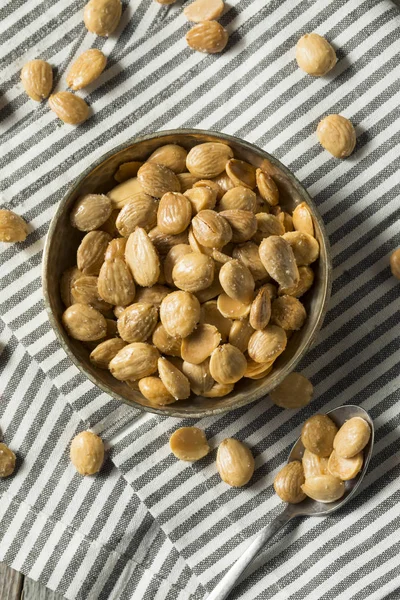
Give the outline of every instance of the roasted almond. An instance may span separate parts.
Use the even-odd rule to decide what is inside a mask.
[[[248,316],[250,311],[251,306],[251,302],[242,302],[238,300],[232,298],[225,293],[218,295],[217,305],[219,310],[224,317],[231,319],[242,319]]]
[[[222,384],[228,384],[237,382],[242,378],[246,370],[247,362],[243,353],[236,347],[230,344],[224,344],[219,346],[212,352],[210,360],[210,373],[214,380]]]
[[[247,367],[245,372],[244,377],[256,380],[263,378],[270,373],[273,367],[273,360],[269,361],[265,363],[261,363],[257,362],[250,358],[247,358]]]
[[[4,443],[0,443],[0,478],[8,477],[14,472],[16,464],[16,456],[13,451],[9,448]]]
[[[117,181],[121,183],[127,181],[128,179],[135,178],[137,174],[138,169],[142,166],[143,162],[139,161],[130,161],[120,165],[117,171],[114,176]]]
[[[197,214],[201,211],[214,208],[216,203],[216,195],[214,191],[210,188],[206,186],[195,187],[187,190],[184,194],[190,202],[192,209],[193,214]]]
[[[188,244],[188,234],[186,230],[181,233],[176,235],[169,234],[163,233],[157,226],[149,231],[149,237],[153,244],[159,254],[163,256],[167,254],[172,247],[179,244]]]
[[[274,325],[269,325],[263,330],[258,330],[254,332],[249,341],[248,350],[249,355],[255,362],[265,363],[275,359],[286,349],[287,339],[284,329]]]
[[[301,487],[302,491],[309,497],[321,503],[328,503],[333,502],[341,498],[345,492],[345,485],[343,481],[329,474],[319,476],[307,479]]]
[[[176,400],[189,398],[190,394],[190,384],[188,379],[181,371],[165,358],[161,357],[158,361],[158,369],[160,378],[168,391]]]
[[[313,393],[313,387],[311,382],[305,377],[299,373],[292,372],[273,390],[270,393],[271,400],[279,407],[292,409],[305,407],[310,403]]]
[[[82,123],[89,117],[89,107],[83,99],[69,92],[63,91],[50,96],[48,102],[51,109],[62,121],[68,124],[75,125]]]
[[[161,232],[167,234],[176,235],[186,230],[190,223],[192,215],[192,207],[191,203],[185,195],[177,192],[169,192],[163,195],[159,203],[157,215],[157,225]]]
[[[250,164],[244,161],[232,158],[228,162],[226,165],[226,170],[227,174],[236,186],[243,186],[250,189],[254,189],[256,186],[256,169]]]
[[[72,305],[66,309],[62,316],[62,322],[69,336],[81,341],[93,341],[98,340],[106,336],[107,329],[106,320],[102,314],[91,306],[84,304],[77,303]]]
[[[233,259],[222,266],[219,273],[219,277],[221,285],[227,295],[233,299],[243,303],[248,303],[253,300],[255,283],[250,271],[237,259]]]
[[[119,23],[121,17],[122,9],[121,0],[89,0],[84,9],[84,22],[87,29],[90,32],[100,36],[108,36],[115,31]]]
[[[210,450],[205,434],[202,430],[196,427],[183,427],[178,429],[171,435],[169,443],[172,453],[180,460],[192,462],[200,459],[207,455]]]
[[[305,202],[303,202],[296,206],[293,212],[292,216],[294,229],[308,234],[314,237],[314,229],[312,217],[310,210]]]
[[[317,240],[312,236],[306,233],[298,231],[296,231],[286,233],[281,237],[291,246],[296,262],[297,266],[307,266],[316,261],[319,255],[319,245]]]
[[[148,232],[157,224],[157,217],[158,203],[156,199],[144,193],[133,196],[131,201],[127,202],[122,208],[116,220],[116,226],[120,235],[127,237],[135,231],[136,227],[140,227]]]
[[[125,253],[125,258],[136,282],[143,287],[149,287],[157,283],[160,273],[160,262],[156,251],[152,242],[144,229],[138,227],[134,232],[129,235]]]
[[[186,170],[186,163],[187,151],[181,146],[174,144],[167,144],[156,149],[146,161],[150,163],[155,163],[167,167],[175,173],[178,174]]]
[[[253,212],[245,210],[231,209],[233,210],[225,210],[219,213],[223,217],[227,220],[232,230],[232,242],[237,243],[242,243],[251,239],[257,231],[258,223],[256,218]]]
[[[123,340],[129,343],[136,342],[144,342],[151,336],[157,324],[158,318],[158,309],[151,304],[147,303],[134,303],[127,307],[118,319],[117,325],[119,334]]]
[[[0,209],[0,241],[8,243],[20,242],[25,241],[28,234],[28,227],[25,221],[18,215],[12,211],[4,209]]]
[[[219,53],[223,51],[228,42],[229,37],[227,31],[216,21],[203,21],[194,26],[186,35],[187,44],[194,50],[205,53]]]
[[[216,300],[210,300],[201,305],[201,312],[200,323],[209,324],[215,326],[221,336],[222,343],[223,342],[227,341],[231,329],[232,321],[222,315],[218,309],[217,302]]]
[[[252,303],[250,312],[249,321],[252,327],[256,330],[261,330],[265,328],[268,324],[270,320],[271,316],[271,298],[269,290],[267,287],[262,286],[258,291],[256,296]]]
[[[253,456],[248,447],[238,440],[231,438],[227,438],[221,442],[218,448],[216,466],[222,480],[231,486],[236,487],[241,487],[248,483],[253,475],[255,464]]]
[[[305,479],[302,464],[300,461],[295,460],[295,461],[290,462],[281,469],[274,479],[274,488],[276,493],[284,502],[296,504],[304,500],[307,497],[300,487],[305,483]]]
[[[338,429],[335,423],[326,414],[316,414],[309,418],[303,425],[301,433],[301,440],[305,448],[307,448],[312,453],[322,457],[329,457],[334,447],[334,442]]]
[[[232,230],[227,220],[214,211],[210,210],[202,210],[192,219],[192,226],[195,237],[200,244],[208,248],[221,248],[229,242],[232,238]]]
[[[122,339],[116,337],[105,341],[97,345],[90,355],[90,360],[92,364],[99,368],[104,369],[108,369],[110,362],[116,355],[126,344]]]
[[[306,448],[303,453],[302,462],[305,478],[308,479],[316,476],[328,474],[328,457],[321,457],[313,453]]]
[[[225,384],[215,383],[212,388],[208,391],[203,392],[203,396],[207,398],[216,398],[223,397],[227,395],[232,392],[234,388],[234,384]]]
[[[280,236],[285,233],[285,229],[280,219],[272,214],[264,213],[256,213],[257,229],[253,238],[255,242],[259,244],[264,239],[270,236]]]
[[[169,285],[173,285],[173,280],[172,273],[175,266],[179,259],[188,254],[192,253],[191,245],[185,244],[178,244],[170,249],[164,261],[164,273],[166,281]]]
[[[369,441],[371,434],[371,430],[367,421],[359,417],[354,417],[345,422],[339,430],[333,442],[333,447],[339,457],[347,458],[351,458],[362,451]]]
[[[181,351],[181,355],[184,361],[195,364],[200,364],[208,358],[221,341],[221,335],[215,326],[208,324],[199,324],[193,332],[182,341]]]
[[[218,176],[225,171],[225,166],[229,159],[233,158],[233,153],[230,147],[224,144],[217,142],[207,142],[205,143],[196,145],[188,153],[186,161],[186,165],[191,174],[203,179],[211,179]]]
[[[130,380],[134,381],[150,375],[157,371],[157,363],[159,356],[159,352],[155,347],[143,342],[129,344],[122,348],[110,362],[109,367],[112,374],[115,378],[124,381]]]
[[[53,84],[53,76],[52,69],[49,63],[39,59],[35,59],[25,64],[21,71],[21,80],[26,93],[27,93],[32,100],[39,102],[48,97],[51,92]]]
[[[125,181],[111,190],[107,194],[111,201],[113,209],[120,209],[126,204],[135,200],[138,194],[145,194],[139,181],[137,177],[134,177]],[[147,198],[151,198],[150,194],[146,194]]]
[[[85,235],[80,244],[77,251],[77,265],[84,275],[98,275],[105,258],[105,253],[111,238],[109,234],[105,232],[96,230],[90,232]]]
[[[143,302],[152,304],[159,308],[164,297],[165,297],[169,294],[171,290],[165,286],[160,284],[156,284],[150,288],[137,288],[135,298],[136,302]]]
[[[291,287],[286,288],[282,287],[279,288],[279,295],[289,295],[298,298],[305,294],[309,290],[313,284],[314,280],[314,273],[312,269],[308,266],[298,266],[299,280],[297,284]]]
[[[273,301],[271,311],[271,323],[279,326],[286,330],[290,330],[295,331],[301,329],[306,319],[307,315],[304,307],[300,301],[296,298],[291,296],[281,296]]]
[[[248,319],[239,319],[232,322],[229,334],[229,343],[238,348],[241,352],[245,353],[247,350],[249,341],[251,336],[254,332],[254,328],[250,324]]]
[[[112,305],[126,306],[130,304],[134,301],[136,292],[134,280],[129,269],[126,264],[124,259],[118,257],[111,259],[105,260],[101,268],[98,279],[98,292],[101,298]]]
[[[156,405],[165,405],[170,404],[176,401],[176,400],[168,391],[163,383],[159,377],[149,376],[139,380],[139,389],[142,394],[151,404]]]
[[[188,378],[192,392],[197,395],[202,395],[211,390],[215,383],[215,382],[210,373],[209,366],[210,358],[206,358],[202,363],[196,364],[184,361],[182,365],[182,370],[186,377]]]
[[[70,218],[72,225],[81,231],[87,232],[97,229],[106,222],[106,221],[110,216],[112,211],[111,202],[107,196],[100,194],[88,194],[78,199],[74,205],[70,214]]]
[[[78,90],[85,87],[97,79],[101,74],[105,68],[107,60],[103,52],[95,48],[92,48],[82,53],[73,63],[66,77],[67,85],[73,90]]]
[[[127,238],[115,238],[108,244],[105,255],[105,260],[112,260],[116,258],[119,258],[124,260],[127,241]]]
[[[214,277],[214,263],[213,259],[203,254],[195,252],[191,252],[178,259],[172,271],[172,277],[174,285],[178,288],[193,293],[207,288],[212,284]]]
[[[173,337],[183,338],[188,336],[194,329],[200,319],[200,303],[194,295],[185,291],[178,291],[171,293],[163,299],[160,308],[160,319],[168,334]]]
[[[153,333],[152,338],[152,342],[157,349],[163,354],[165,354],[170,356],[181,357],[181,338],[172,336],[168,334],[164,326],[160,322],[156,327]]]
[[[192,188],[199,178],[195,176],[188,172],[183,172],[185,173],[181,173],[177,174],[177,176],[181,186],[181,192],[183,193]]]
[[[334,115],[329,115],[320,121],[317,127],[317,136],[321,145],[336,158],[344,158],[350,155],[354,150],[356,143],[356,133],[353,125],[349,120],[342,116],[333,114]]]
[[[363,453],[361,452],[350,458],[344,458],[339,456],[334,449],[328,460],[328,472],[335,477],[344,481],[350,480],[356,477],[363,465]]]
[[[73,301],[73,303],[89,304],[99,311],[104,313],[112,309],[112,305],[101,298],[98,291],[98,277],[83,275],[76,279],[72,285],[71,293]]]
[[[268,274],[283,288],[296,286],[299,280],[299,276],[294,253],[290,244],[282,236],[271,236],[262,240],[259,249],[260,258]]]
[[[224,2],[221,0],[196,0],[183,9],[184,14],[186,18],[190,21],[197,23],[204,21],[210,21],[218,19],[221,15],[224,9]]]
[[[262,280],[268,279],[268,274],[264,266],[261,261],[257,244],[251,241],[249,241],[242,245],[236,246],[233,251],[233,257],[243,263],[250,271],[253,277],[256,282]]]
[[[180,184],[179,180],[173,171],[166,166],[150,162],[146,162],[139,168],[137,176],[144,192],[159,199],[168,192],[180,192]]]
[[[225,192],[220,201],[217,208],[219,211],[234,210],[241,210],[250,211],[254,213],[256,212],[257,204],[255,192],[246,187],[240,185]]]
[[[270,206],[274,206],[278,204],[279,200],[279,191],[277,186],[275,182],[271,176],[265,171],[261,169],[256,169],[256,181],[259,192],[261,196]]]

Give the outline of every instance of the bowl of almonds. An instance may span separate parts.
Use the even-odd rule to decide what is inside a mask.
[[[81,175],[61,201],[49,228],[43,260],[43,285],[46,308],[55,333],[68,356],[90,380],[109,395],[133,407],[164,415],[183,417],[201,417],[229,411],[264,397],[289,375],[312,343],[324,319],[331,288],[331,265],[329,243],[321,217],[305,189],[278,160],[250,143],[224,134],[197,130],[178,130],[152,134],[131,141],[106,154]]]

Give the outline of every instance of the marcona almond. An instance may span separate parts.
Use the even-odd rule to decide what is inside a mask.
[[[294,253],[290,244],[283,237],[277,236],[271,236],[262,240],[259,249],[259,253],[261,261],[267,272],[277,283],[283,287],[291,287],[296,286],[299,280],[299,276]]]
[[[279,288],[279,295],[289,295],[298,298],[305,294],[312,286],[314,281],[314,273],[312,269],[308,266],[298,266],[299,280],[297,284],[291,287],[286,288],[282,287]]]
[[[126,203],[122,208],[116,220],[116,226],[120,235],[126,237],[133,233],[137,227],[141,227],[147,232],[155,226],[157,222],[157,217],[158,203],[156,199],[144,193],[142,194],[137,194],[131,201]]]
[[[160,263],[159,258],[152,242],[144,229],[138,227],[134,232],[130,234],[126,247],[125,258],[136,282],[143,287],[150,287],[156,283],[160,274]]]
[[[180,192],[181,190],[179,180],[173,171],[167,167],[159,164],[146,162],[139,168],[137,176],[144,192],[159,199],[168,192]]]
[[[210,450],[204,431],[196,427],[183,427],[176,430],[171,436],[169,442],[172,453],[180,460],[191,462],[198,460],[207,455]]]
[[[77,303],[72,305],[66,309],[62,316],[62,322],[69,336],[81,341],[95,341],[105,337],[107,330],[106,320],[102,314],[91,306]]]
[[[219,185],[214,180],[208,179],[200,179],[193,184],[193,188],[207,188],[211,189],[211,190],[215,196],[216,200],[222,192],[222,191]]]
[[[139,161],[130,161],[120,165],[117,171],[113,177],[120,183],[127,181],[128,179],[135,178],[137,174],[138,169],[142,166],[143,162]]]
[[[194,175],[203,179],[211,179],[218,176],[225,171],[225,166],[229,159],[233,158],[233,153],[230,147],[224,144],[217,142],[206,142],[206,143],[195,145],[189,152],[186,161],[187,169]]]
[[[328,503],[333,502],[341,498],[345,492],[345,485],[343,481],[329,474],[319,476],[307,479],[301,487],[304,493],[309,497],[321,503]]]
[[[111,201],[113,209],[120,209],[126,204],[135,200],[137,195],[141,194],[145,194],[137,176],[127,180],[110,190],[107,194]],[[149,198],[153,198],[148,194],[145,195]]]
[[[257,380],[265,377],[272,369],[274,360],[264,363],[259,363],[248,357],[247,362],[247,367],[245,373],[243,377]]]
[[[179,259],[188,254],[192,253],[192,248],[187,244],[178,244],[170,249],[164,261],[164,273],[166,281],[169,285],[173,285],[173,281],[172,274],[174,268]]]
[[[80,475],[92,475],[98,472],[102,467],[104,460],[104,444],[100,437],[89,431],[81,431],[72,441],[70,449],[70,460]]]
[[[282,238],[291,246],[296,262],[297,266],[307,266],[316,261],[319,255],[319,245],[317,240],[309,234],[298,231],[294,231],[283,234]]]
[[[118,228],[117,230],[116,224],[116,220],[118,217],[120,211],[117,209],[112,209],[110,216],[103,224],[100,228],[103,231],[107,232],[110,236],[114,237],[118,237],[119,235]]]
[[[105,260],[101,268],[98,279],[98,292],[101,298],[112,305],[126,306],[132,303],[135,297],[136,290],[134,281],[130,271],[126,265],[125,260],[117,257],[113,259]]]
[[[274,488],[276,493],[284,502],[296,504],[302,501],[306,498],[306,494],[302,490],[301,486],[305,483],[305,479],[302,465],[300,461],[295,460],[295,461],[290,462],[281,469],[274,479]]]
[[[181,355],[181,338],[172,336],[168,334],[164,326],[160,322],[156,327],[153,333],[152,338],[152,342],[158,349],[161,353],[166,355],[180,357]]]
[[[189,244],[192,249],[193,252],[196,252],[210,256],[212,256],[213,252],[213,248],[208,248],[199,243],[195,235],[194,234],[192,225],[191,225],[188,230],[188,240]]]
[[[92,48],[82,53],[73,63],[66,77],[67,85],[73,90],[78,90],[85,87],[97,79],[101,74],[105,68],[107,60],[103,52],[95,48]]]
[[[192,207],[191,203],[185,195],[175,192],[169,192],[163,195],[159,203],[157,215],[157,227],[164,233],[174,235],[181,233],[189,226],[192,216]]]
[[[100,228],[110,216],[112,211],[111,202],[107,196],[100,194],[87,194],[79,199],[74,205],[70,214],[70,218],[72,225],[81,231],[87,232]]]
[[[258,245],[250,241],[242,245],[235,247],[233,251],[233,257],[243,263],[250,271],[255,281],[255,282],[268,279],[268,274],[260,258]]]
[[[261,196],[270,206],[274,206],[278,204],[279,200],[279,191],[277,186],[275,182],[271,176],[265,171],[261,169],[256,169],[256,181],[259,192]]]
[[[220,173],[221,174],[211,179],[218,185],[220,189],[220,193],[218,194],[217,199],[220,200],[225,193],[236,186],[234,184],[227,174],[225,170],[224,171]],[[232,159],[232,156],[228,157]]]
[[[264,363],[275,359],[285,350],[287,342],[287,338],[284,330],[277,326],[273,325],[269,325],[263,330],[258,330],[254,332],[249,341],[248,350],[249,357],[257,362]]]
[[[217,305],[218,309],[223,316],[229,319],[242,319],[248,316],[250,311],[251,305],[251,301],[247,303],[244,303],[238,300],[232,298],[225,293],[219,295],[217,301]]]
[[[25,221],[18,215],[10,210],[0,209],[0,241],[8,243],[19,242],[25,241],[28,234],[28,227]]]
[[[249,323],[248,319],[243,319],[239,320],[234,320],[231,325],[229,333],[229,343],[238,348],[241,352],[245,353],[247,350],[249,341],[254,331],[253,327]]]
[[[329,115],[322,120],[318,125],[317,130],[317,136],[321,145],[336,158],[344,158],[350,155],[354,150],[356,143],[356,132],[351,122],[340,115]]]
[[[16,456],[13,451],[4,444],[5,443],[0,443],[0,478],[4,478],[10,476],[14,472],[16,464]]]
[[[122,348],[110,362],[109,367],[112,374],[116,379],[124,381],[129,380],[135,381],[153,374],[157,369],[157,362],[160,356],[158,350],[149,344],[141,342],[129,344]]]
[[[80,244],[77,251],[77,265],[84,275],[99,275],[100,270],[105,258],[105,253],[109,243],[111,240],[111,236],[105,232],[96,230],[90,232],[85,235]]]
[[[163,285],[156,284],[150,288],[137,288],[137,290],[135,298],[136,302],[143,302],[152,304],[159,308],[163,299],[170,293],[170,289]]]
[[[104,369],[108,369],[110,362],[116,355],[126,344],[122,339],[116,337],[105,341],[97,345],[90,355],[90,360],[92,364],[99,368]]]
[[[227,395],[232,392],[234,388],[234,384],[225,384],[215,383],[212,388],[208,391],[203,393],[202,395],[207,398],[218,398],[223,397]]]
[[[228,343],[218,347],[212,352],[210,362],[210,373],[214,380],[222,384],[228,384],[237,382],[242,378],[246,369],[247,365],[246,359],[243,353],[236,347]]]
[[[248,303],[253,300],[255,283],[250,271],[239,260],[233,259],[231,261],[223,265],[219,273],[220,282],[225,293],[231,298],[243,303]]]
[[[208,248],[221,248],[227,244],[232,238],[232,230],[227,220],[220,216],[219,214],[212,210],[202,210],[192,219],[192,227],[195,237],[199,243]]]
[[[158,359],[158,369],[160,378],[168,391],[176,400],[185,399],[190,396],[190,384],[188,378],[176,367],[164,357]]]
[[[221,15],[224,9],[224,2],[221,0],[196,0],[183,9],[184,14],[186,18],[190,21],[197,23],[204,21],[210,21],[218,19]]]
[[[188,234],[186,230],[181,233],[176,235],[166,234],[161,231],[158,227],[152,228],[149,233],[149,237],[157,251],[161,255],[166,255],[172,247],[178,244],[188,244]]]
[[[63,91],[50,96],[48,101],[50,109],[65,123],[73,125],[77,125],[85,121],[89,116],[89,107],[83,99],[69,92]]]
[[[277,216],[280,222],[284,228],[285,232],[290,232],[294,230],[293,221],[293,219],[291,215],[285,212],[280,212]]]
[[[209,324],[215,326],[220,334],[223,342],[227,341],[230,332],[232,321],[222,315],[218,309],[217,302],[216,300],[210,300],[201,305],[201,312],[200,323]]]
[[[167,167],[177,174],[181,173],[186,170],[186,163],[187,151],[181,146],[174,144],[167,144],[156,149],[147,160],[147,162],[154,163]]]
[[[76,279],[72,285],[71,292],[73,303],[77,303],[88,304],[92,306],[97,310],[104,313],[112,309],[112,305],[101,298],[98,291],[98,278],[95,276],[87,276],[83,275]]]
[[[206,187],[195,187],[187,190],[184,194],[188,199],[191,204],[193,214],[197,214],[201,211],[214,208],[216,203],[216,197],[215,193],[212,189],[205,186]]]
[[[63,272],[60,281],[60,295],[65,307],[71,306],[74,302],[72,296],[72,287],[75,281],[81,277],[82,277],[82,272],[76,267],[72,267]]]
[[[329,72],[335,65],[337,61],[336,55],[334,49],[325,38],[315,33],[310,33],[302,36],[297,43],[296,48],[296,60],[300,69],[313,76],[322,76]]]
[[[127,239],[125,238],[116,238],[111,240],[107,247],[105,255],[105,260],[112,260],[116,258],[123,259],[124,261]]]
[[[210,373],[209,366],[210,358],[206,358],[202,363],[196,364],[184,361],[182,365],[182,370],[186,377],[188,378],[192,392],[197,395],[202,395],[211,390],[215,382]]]
[[[293,212],[292,217],[294,229],[301,231],[310,235],[314,237],[314,227],[312,218],[311,213],[306,203],[304,202],[296,206]]]
[[[174,337],[184,338],[188,336],[194,329],[200,319],[200,304],[197,298],[191,293],[184,291],[179,291],[171,293],[163,299],[160,308],[160,319],[168,334]]]
[[[176,400],[168,391],[163,383],[159,377],[149,376],[139,380],[139,389],[143,396],[153,405],[167,405],[175,402]]]
[[[225,192],[220,201],[217,208],[219,211],[234,210],[241,210],[250,211],[254,213],[256,212],[257,203],[256,198],[256,194],[249,188],[240,185]]]
[[[181,351],[181,355],[184,361],[195,364],[199,364],[206,360],[220,343],[221,339],[221,335],[215,326],[208,324],[199,324],[191,334],[182,340]]]
[[[370,438],[371,432],[369,424],[363,419],[359,417],[354,417],[345,422],[339,430],[333,442],[333,447],[339,457],[350,458],[361,452],[367,444]]]
[[[195,176],[188,172],[187,172],[176,174],[180,183],[181,188],[181,192],[183,193],[192,188],[199,178]]]
[[[254,472],[255,462],[252,454],[248,447],[238,440],[231,438],[227,438],[221,442],[218,448],[217,455],[216,466],[222,480],[229,485],[233,487],[241,487],[247,484],[250,480]]]
[[[100,36],[108,36],[115,31],[119,23],[121,17],[122,9],[121,0],[89,0],[84,9],[84,22],[87,29],[90,32]]]
[[[232,243],[242,243],[251,239],[257,230],[258,224],[255,216],[252,212],[245,210],[231,209],[233,210],[226,210],[219,213],[221,216],[227,220],[232,230]]]
[[[127,307],[118,319],[117,325],[119,334],[123,340],[130,343],[137,342],[144,342],[151,336],[157,324],[158,318],[158,309],[151,304],[145,303],[134,303]]]
[[[321,457],[313,453],[309,450],[305,449],[303,454],[302,461],[303,468],[305,477],[307,479],[318,476],[328,474],[328,457]]]
[[[271,298],[269,290],[267,287],[264,286],[259,289],[255,298],[252,303],[250,312],[249,321],[252,327],[256,330],[261,330],[265,328],[268,324],[270,320],[271,316]]]
[[[232,158],[228,162],[226,165],[226,170],[227,174],[236,186],[243,186],[250,189],[254,189],[256,186],[256,169],[250,164],[244,161]]]
[[[213,259],[203,254],[193,252],[185,255],[178,259],[172,271],[172,278],[175,286],[180,289],[190,292],[196,292],[208,288],[214,280],[214,263]]]
[[[311,382],[304,376],[298,373],[292,372],[273,390],[270,393],[270,397],[274,404],[283,408],[295,409],[304,407],[310,403],[313,393],[313,387]]]
[[[40,59],[36,59],[25,64],[21,71],[21,80],[24,88],[29,97],[35,101],[39,102],[48,97],[51,91],[53,84],[53,73],[50,64]]]
[[[301,329],[306,319],[307,314],[303,305],[297,298],[290,296],[281,296],[273,301],[271,311],[271,323],[279,326],[286,330],[293,330],[295,331]]]
[[[334,449],[328,460],[328,470],[331,475],[345,481],[355,478],[361,469],[363,464],[363,453],[361,452],[350,458],[344,458],[339,456]]]
[[[400,249],[397,249],[391,254],[390,259],[390,268],[393,276],[398,279],[400,280]]]
[[[301,440],[305,448],[307,448],[312,453],[322,457],[329,457],[334,447],[334,440],[337,433],[338,429],[334,422],[326,415],[322,414],[316,414],[308,419],[303,425],[301,433]]]
[[[205,53],[219,53],[223,51],[228,42],[229,37],[227,31],[216,21],[203,21],[194,26],[186,35],[186,40],[189,46],[194,50]]]
[[[256,216],[257,228],[253,238],[256,243],[261,243],[262,240],[271,236],[280,236],[285,233],[285,229],[279,218],[271,214],[265,213],[257,213]]]

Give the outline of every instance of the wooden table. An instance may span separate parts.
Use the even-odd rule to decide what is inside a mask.
[[[62,596],[51,591],[47,588],[16,571],[10,568],[3,563],[0,563],[0,600],[63,600]]]

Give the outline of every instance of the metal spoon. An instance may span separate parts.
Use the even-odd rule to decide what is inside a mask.
[[[256,537],[247,549],[228,571],[206,600],[224,600],[235,585],[242,574],[266,543],[292,518],[300,516],[314,516],[318,517],[327,516],[343,506],[354,496],[366,473],[372,452],[374,440],[374,427],[372,419],[366,411],[359,406],[351,405],[344,405],[327,413],[335,423],[339,427],[352,417],[361,417],[369,423],[371,430],[371,437],[364,451],[364,461],[362,471],[353,479],[345,482],[346,491],[343,497],[338,500],[328,504],[321,503],[309,498],[298,504],[287,504],[285,510],[277,517],[262,531]],[[288,462],[295,460],[301,460],[304,450],[300,437],[293,446],[288,458]]]

